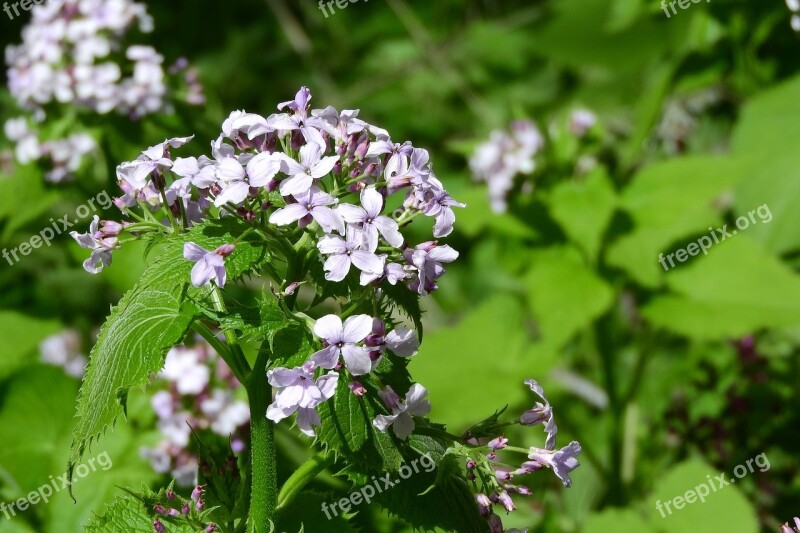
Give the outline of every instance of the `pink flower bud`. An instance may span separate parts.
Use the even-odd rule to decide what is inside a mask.
[[[160,520],[156,519],[155,521],[154,519],[153,526],[154,530],[158,533],[164,533],[166,530],[164,525]]]
[[[482,493],[477,493],[475,497],[479,507],[479,511],[482,516],[487,517],[491,512],[492,503],[486,495]]]
[[[487,445],[490,448],[494,450],[500,450],[505,448],[508,444],[508,439],[502,436],[500,436],[490,441]]]
[[[363,397],[367,392],[366,388],[358,381],[351,381],[348,385],[350,389],[355,395],[359,397]]]
[[[223,257],[227,257],[231,255],[235,249],[235,245],[231,244],[224,244],[216,249],[214,253]]]

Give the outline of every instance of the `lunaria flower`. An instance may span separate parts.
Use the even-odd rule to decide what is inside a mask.
[[[331,398],[335,393],[339,375],[337,372],[329,372],[314,380],[314,364],[310,362],[302,366],[291,369],[285,368],[276,368],[267,372],[268,380],[271,386],[278,389],[274,401],[267,409],[267,418],[277,423],[297,412],[297,425],[302,432],[309,436],[316,436],[313,427],[321,424],[319,415],[315,409],[318,405]]]
[[[524,382],[529,388],[543,400],[544,404],[537,402],[532,409],[525,411],[520,418],[520,424],[528,426],[533,426],[541,423],[545,425],[545,431],[547,434],[546,448],[551,449],[555,448],[555,443],[557,432],[557,427],[555,423],[552,408],[548,401],[540,384],[533,379],[529,379]]]
[[[333,235],[327,235],[321,238],[318,243],[318,248],[321,253],[329,256],[323,267],[326,272],[325,279],[332,281],[342,281],[348,274],[352,265],[368,275],[368,279],[378,278],[384,273],[385,256],[378,256],[364,246],[364,240],[361,230],[348,225],[346,232],[346,239]]]
[[[327,234],[337,230],[341,235],[345,232],[344,222],[338,214],[328,206],[336,204],[337,200],[332,196],[315,187],[311,187],[307,192],[294,197],[297,203],[291,203],[284,207],[273,212],[269,219],[270,223],[280,226],[287,225],[298,220],[304,226],[310,223],[312,219],[317,221]]]
[[[572,441],[570,444],[559,450],[543,449],[532,447],[528,456],[529,459],[546,467],[552,468],[557,477],[560,479],[565,487],[571,487],[571,480],[568,474],[579,466],[577,456],[582,452],[581,445],[576,441]]]
[[[389,217],[381,215],[384,205],[384,197],[371,185],[363,189],[360,196],[361,206],[342,204],[337,209],[347,224],[358,224],[360,229],[363,233],[366,249],[373,251],[377,249],[379,235],[383,236],[387,243],[396,248],[402,247],[404,241],[396,222]]]
[[[371,366],[369,351],[366,347],[360,345],[370,333],[372,326],[372,317],[363,314],[349,317],[342,323],[341,319],[336,315],[331,314],[318,319],[313,328],[315,335],[324,340],[323,349],[313,354],[311,359],[317,366],[327,369],[334,369],[339,363],[340,354],[348,371],[355,376],[362,375],[370,372]]]
[[[184,245],[184,258],[188,260],[196,263],[191,272],[191,280],[193,285],[197,287],[203,286],[209,284],[212,280],[220,287],[224,287],[227,277],[224,262],[225,257],[229,256],[233,252],[235,247],[230,244],[222,245],[212,252],[207,250],[192,242],[189,242]]]
[[[84,234],[80,234],[75,231],[69,233],[77,243],[83,248],[90,249],[91,253],[90,257],[84,261],[83,266],[86,271],[93,274],[97,274],[112,263],[112,251],[117,248],[119,241],[117,237],[102,237],[98,230],[99,228],[99,217],[95,214],[88,233]]]
[[[407,394],[405,400],[401,402],[399,396],[389,387],[380,393],[384,402],[391,411],[392,415],[378,415],[373,421],[373,425],[382,432],[386,432],[389,426],[393,427],[395,435],[403,441],[414,431],[415,423],[412,416],[425,416],[431,411],[431,405],[427,398],[428,392],[421,384],[413,384]]]
[[[405,259],[416,268],[416,278],[408,284],[412,290],[424,296],[438,288],[435,281],[446,272],[441,263],[449,263],[458,258],[459,253],[448,245],[442,246],[437,246],[435,240],[419,245],[412,249],[407,249],[404,253]]]

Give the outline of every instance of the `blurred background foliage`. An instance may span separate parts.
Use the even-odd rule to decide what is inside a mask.
[[[565,490],[552,480],[532,479],[534,492],[506,522],[535,531],[771,532],[800,511],[800,412],[796,393],[800,336],[800,97],[798,38],[789,25],[789,12],[780,1],[715,0],[692,5],[668,19],[655,1],[635,0],[463,0],[358,2],[326,18],[314,2],[177,0],[148,6],[157,29],[143,38],[171,61],[185,55],[199,70],[208,100],[205,106],[132,122],[120,117],[102,116],[89,124],[105,149],[70,185],[46,185],[37,166],[6,168],[0,178],[0,237],[4,248],[14,247],[104,189],[115,196],[114,166],[164,138],[195,133],[200,144],[217,136],[222,120],[235,108],[266,115],[304,84],[313,89],[315,105],[362,109],[363,118],[431,151],[435,169],[454,197],[467,203],[448,242],[463,254],[426,310],[427,332],[421,352],[411,363],[412,375],[430,390],[433,417],[457,433],[505,402],[518,411],[532,402],[521,381],[530,376],[542,382],[556,411],[563,441],[579,439],[585,449],[571,489]],[[82,330],[87,351],[95,328],[143,270],[142,248],[128,247],[115,254],[113,266],[97,277],[84,274],[79,247],[63,236],[52,247],[39,249],[12,267],[2,262],[0,287],[0,501],[16,499],[64,471],[78,381],[37,362],[39,341],[67,326]],[[114,459],[114,467],[76,486],[77,505],[64,494],[12,521],[0,520],[0,531],[75,531],[122,487],[158,481],[137,450],[153,436],[146,392],[131,399],[131,417],[100,445]],[[491,212],[484,187],[471,182],[467,159],[476,145],[512,120],[528,118],[547,133],[548,146],[539,159],[532,192],[519,193],[502,216]],[[774,216],[666,273],[656,259],[766,203]],[[664,519],[654,503],[667,500],[763,452],[771,466]],[[404,527],[375,508],[364,509],[352,525],[325,523],[320,530],[404,531]],[[591,136],[578,143],[564,132],[570,111],[590,108],[600,119]],[[280,438],[285,475],[304,459],[306,446],[286,434]],[[0,22],[2,45],[18,42],[25,16]],[[16,114],[7,92],[0,92],[0,119]],[[589,153],[596,163],[590,172],[577,172],[579,157]],[[349,489],[322,478],[320,485],[347,493]]]

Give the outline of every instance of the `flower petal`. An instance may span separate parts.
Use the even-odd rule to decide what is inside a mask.
[[[342,353],[347,370],[354,376],[363,375],[369,373],[371,369],[371,361],[368,350],[363,347],[358,347],[347,343],[342,349]]]

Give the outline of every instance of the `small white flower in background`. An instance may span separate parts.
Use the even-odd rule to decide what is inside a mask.
[[[196,483],[198,460],[189,449],[192,429],[199,432],[208,431],[230,441],[232,452],[239,453],[245,449],[244,431],[250,419],[249,405],[244,401],[237,398],[235,393],[241,386],[232,375],[230,370],[207,343],[201,341],[190,347],[176,346],[168,352],[163,370],[158,374],[154,385],[163,387],[152,395],[150,403],[157,418],[157,427],[163,439],[153,448],[140,449],[141,456],[149,460],[157,473],[170,473],[182,487]]]
[[[207,387],[210,379],[211,371],[205,361],[205,355],[198,350],[187,348],[175,347],[168,352],[163,370],[159,376],[174,383],[178,393],[184,395],[197,395]]]
[[[67,374],[71,376],[80,378],[84,375],[86,366],[88,361],[82,350],[82,343],[80,333],[76,330],[72,329],[68,329],[56,334],[48,337],[40,343],[39,349],[41,361],[47,364],[58,366],[64,369]]]
[[[152,113],[170,112],[172,108],[165,82],[166,76],[162,64],[164,59],[152,46],[136,45],[125,47],[124,38],[136,25],[143,32],[152,31],[153,25],[144,5],[128,0],[48,0],[45,4],[32,6],[30,23],[22,30],[22,43],[5,48],[9,91],[21,109],[31,112],[39,124],[46,119],[44,108],[52,109],[54,104],[62,104],[88,113],[105,114],[113,111],[136,118]],[[80,166],[81,159],[96,148],[85,133],[79,132],[60,139],[42,139],[33,127],[23,135],[6,127],[6,136],[17,144],[16,156],[21,165],[50,156],[53,168],[44,175],[48,181],[59,182],[71,179]],[[192,100],[202,103],[202,92],[195,75],[185,65],[174,72],[186,70],[186,80]],[[116,64],[110,54],[123,49],[128,63]],[[123,77],[123,72],[132,72],[131,77]]]
[[[491,208],[499,214],[507,210],[507,198],[513,187],[516,176],[531,174],[535,168],[535,156],[544,148],[544,138],[536,126],[531,121],[517,121],[511,124],[511,132],[497,131],[492,132],[488,141],[478,146],[469,162],[475,180],[487,183]]]

